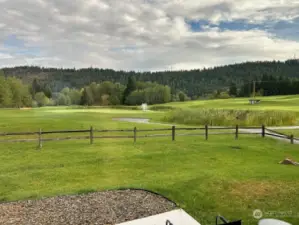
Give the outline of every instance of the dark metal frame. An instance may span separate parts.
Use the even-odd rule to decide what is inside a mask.
[[[223,225],[242,225],[242,221],[241,220],[230,222],[225,218],[224,217],[219,215],[219,216],[216,217],[216,225],[221,225],[218,223],[219,221],[223,222]]]

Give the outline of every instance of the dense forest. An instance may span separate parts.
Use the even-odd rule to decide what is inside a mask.
[[[123,71],[117,71],[106,69],[89,68],[83,69],[64,69],[23,66],[25,67],[3,68],[0,72],[0,107],[9,107],[38,106],[51,105],[70,105],[74,104],[89,105],[139,105],[145,102],[149,104],[153,104],[164,103],[172,101],[185,101],[190,99],[209,98],[218,98],[241,97],[252,95],[254,86],[257,95],[276,95],[299,94],[299,61],[294,59],[283,62],[278,61],[266,62],[249,62],[206,69],[186,71],[145,72]]]
[[[185,92],[188,96],[202,96],[209,93],[212,93],[216,90],[225,90],[230,86],[232,82],[236,84],[239,89],[244,82],[262,79],[263,76],[267,76],[280,77],[294,79],[299,79],[299,60],[288,60],[284,62],[279,61],[263,62],[249,62],[238,64],[229,65],[206,69],[186,71],[141,72],[129,71],[116,71],[109,69],[88,68],[84,69],[63,69],[53,68],[27,67],[3,68],[5,76],[15,76],[21,79],[27,84],[31,84],[34,78],[38,79],[41,83],[46,83],[50,86],[51,90],[57,92],[65,87],[74,88],[80,88],[93,82],[100,83],[105,81],[109,81],[126,85],[127,81],[130,76],[134,76],[137,81],[145,81],[155,82],[163,85],[167,85],[171,88],[171,92],[181,91]]]

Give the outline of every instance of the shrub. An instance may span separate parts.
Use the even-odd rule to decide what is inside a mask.
[[[35,94],[34,99],[37,103],[39,107],[44,106],[46,106],[49,102],[49,98],[47,97],[46,96],[43,92],[39,92]]]
[[[37,108],[38,106],[38,105],[37,101],[33,100],[32,103],[32,108]]]

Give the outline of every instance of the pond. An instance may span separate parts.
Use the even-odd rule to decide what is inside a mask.
[[[118,121],[132,122],[137,123],[149,123],[150,119],[144,118],[114,118],[111,120]]]

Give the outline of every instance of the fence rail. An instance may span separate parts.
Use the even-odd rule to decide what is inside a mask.
[[[289,135],[279,132],[275,130],[272,130],[267,128],[265,129],[266,131],[266,135],[275,137],[283,139],[290,140],[291,144],[294,144],[295,141],[299,141],[299,138],[294,137],[294,135],[290,134],[292,135]]]
[[[261,137],[270,136],[278,138],[290,140],[290,143],[294,144],[294,141],[299,141],[299,138],[296,138],[292,135],[287,135],[274,130],[269,129],[264,126],[258,127],[241,127],[237,125],[233,127],[234,126],[222,127],[210,127],[207,125],[203,127],[179,127],[173,126],[169,128],[143,129],[138,129],[135,127],[132,129],[115,129],[113,130],[105,129],[104,130],[94,129],[91,125],[90,129],[72,130],[66,130],[44,131],[40,130],[35,132],[10,132],[0,133],[0,137],[23,136],[36,135],[36,138],[8,139],[0,139],[0,143],[11,142],[9,143],[26,142],[38,142],[38,147],[42,148],[44,142],[54,141],[77,140],[90,140],[90,144],[93,144],[95,139],[118,139],[127,138],[132,139],[135,143],[139,138],[160,137],[171,137],[171,141],[175,141],[176,136],[203,136],[207,141],[210,135],[234,135],[235,139],[239,139],[239,135],[248,135],[252,134],[257,135],[261,135]],[[55,134],[73,134],[84,133],[88,133],[88,135],[82,136],[52,137],[45,137],[46,135]],[[131,134],[121,135],[112,135],[106,133],[116,132],[122,133],[131,132]],[[203,133],[178,133],[181,131],[203,131]],[[166,131],[162,134],[143,134],[143,132],[159,132]],[[96,135],[100,133],[105,134],[105,133],[108,135]]]

